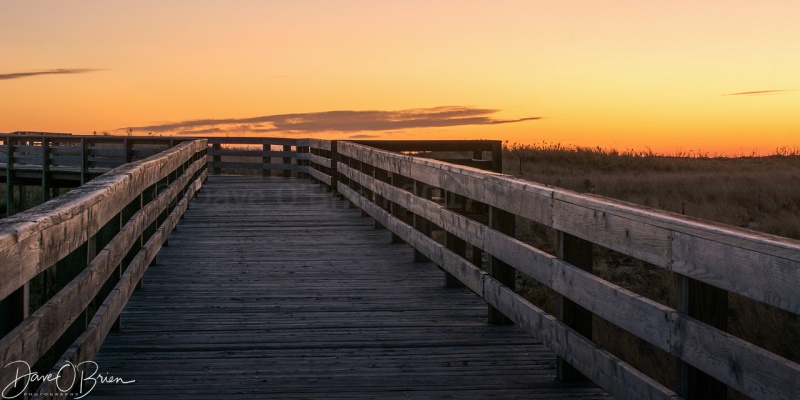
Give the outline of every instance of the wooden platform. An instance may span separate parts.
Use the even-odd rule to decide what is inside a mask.
[[[555,356],[515,326],[497,326],[486,324],[486,303],[466,289],[443,288],[443,273],[431,263],[412,263],[413,250],[405,244],[391,244],[389,231],[374,229],[371,220],[306,180],[212,175],[152,267],[146,272],[143,289],[136,292],[122,314],[122,330],[109,334],[96,360],[102,374],[137,381],[132,384],[98,384],[87,398],[191,398],[196,399],[259,398],[400,398],[507,399],[608,398],[603,391],[590,384],[564,384],[555,380]]]

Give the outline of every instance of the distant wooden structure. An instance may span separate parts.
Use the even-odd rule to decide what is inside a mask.
[[[465,286],[488,302],[487,321],[496,324],[512,322],[558,354],[558,377],[562,382],[587,378],[618,398],[676,399],[725,398],[728,387],[756,399],[792,399],[800,392],[800,365],[726,333],[727,294],[736,293],[794,315],[800,314],[800,242],[691,219],[597,196],[580,194],[500,175],[500,142],[476,141],[472,150],[457,142],[363,142],[314,140],[213,138],[181,143],[150,158],[124,165],[47,204],[2,220],[0,231],[0,295],[4,320],[0,350],[0,366],[18,359],[40,364],[45,369],[68,360],[75,363],[93,358],[147,268],[209,173],[254,169],[265,175],[277,175],[311,179],[375,220],[373,225],[389,229],[393,242],[406,242],[414,248],[414,260],[430,260],[444,270],[445,286]],[[592,246],[602,246],[673,272],[677,278],[679,305],[672,309],[592,275]],[[667,388],[592,342],[592,318],[600,317],[673,356],[679,366],[675,389]],[[559,315],[547,314],[515,293],[515,277],[518,270],[559,293]],[[558,254],[550,254],[515,239],[516,218],[529,219],[559,232]],[[56,294],[36,309],[31,309],[30,282],[53,268],[69,271]],[[425,151],[466,151],[473,156],[453,158],[464,165],[416,156]],[[0,370],[0,387],[10,380],[9,369]],[[304,233],[313,242],[314,229],[310,225]],[[206,216],[207,229],[213,230],[213,216]],[[298,200],[299,215],[317,215],[303,210]],[[241,196],[252,195],[252,189],[243,189]],[[54,382],[40,390],[56,390]],[[15,154],[13,143],[6,154]]]

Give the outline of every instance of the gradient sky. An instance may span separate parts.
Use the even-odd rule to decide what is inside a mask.
[[[334,138],[453,139],[498,139],[521,143],[542,142],[667,152],[686,151],[745,153],[800,146],[800,4],[797,0],[585,1],[346,1],[302,0],[284,1],[206,0],[63,1],[2,1],[0,13],[0,133],[17,130],[121,134],[129,127],[135,134],[254,135]]]

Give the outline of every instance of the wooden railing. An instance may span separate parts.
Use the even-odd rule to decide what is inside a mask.
[[[217,137],[208,139],[209,147],[209,168],[213,174],[227,173],[262,174],[266,176],[277,170],[282,175],[288,177],[292,176],[292,172],[297,170],[299,152],[297,139],[272,138],[240,138]]]
[[[0,380],[4,396],[12,397],[21,387],[6,384],[27,371],[22,367],[25,363],[41,376],[51,373],[60,376],[59,382],[47,381],[36,391],[34,386],[40,382],[31,383],[26,392],[63,394],[74,380],[75,369],[49,370],[55,366],[76,365],[93,358],[107,333],[114,327],[125,304],[207,175],[206,162],[207,143],[204,139],[185,142],[146,159],[123,165],[83,185],[44,204],[0,221],[0,313],[3,317],[0,333]]]
[[[509,319],[553,349],[559,357],[559,378],[567,380],[585,376],[621,399],[725,398],[728,387],[756,399],[791,399],[800,394],[800,365],[725,332],[728,291],[794,314],[800,314],[800,242],[685,218],[597,196],[579,194],[472,168],[395,153],[351,142],[309,141],[309,165],[303,168],[313,179],[330,187],[416,249],[417,258],[428,258],[445,270],[448,285],[461,283],[485,299],[490,306],[490,322],[501,323]],[[674,309],[592,275],[592,245],[602,246],[673,272],[677,276],[678,300]],[[592,315],[604,319],[673,356],[678,362],[676,391],[671,390],[592,342]],[[516,270],[558,292],[558,315],[548,314],[514,292]],[[516,218],[524,218],[559,231],[558,254],[550,254],[514,238]],[[447,239],[436,241],[430,232],[444,231]]]
[[[477,141],[469,147],[435,142],[367,142],[222,138],[184,143],[156,157],[125,166],[39,208],[6,220],[0,226],[0,297],[5,314],[16,316],[3,323],[5,336],[0,342],[0,364],[15,360],[40,361],[57,347],[72,346],[68,352],[54,351],[62,361],[89,359],[114,321],[131,292],[209,169],[224,173],[227,169],[295,174],[312,179],[357,206],[393,233],[393,241],[404,241],[415,248],[415,259],[435,261],[445,272],[446,285],[464,285],[487,300],[490,323],[513,322],[550,347],[559,357],[559,377],[568,381],[586,376],[618,398],[674,399],[679,398],[724,398],[727,386],[755,399],[790,399],[800,393],[800,365],[726,332],[727,293],[736,293],[796,317],[800,312],[800,242],[687,218],[597,196],[576,193],[502,175],[499,142]],[[607,281],[592,273],[594,246],[601,246],[672,272],[677,278],[678,300],[672,308]],[[592,341],[593,317],[607,321],[674,357],[678,365],[675,388],[668,388]],[[514,292],[518,271],[558,293],[558,315],[549,314]],[[517,239],[515,230],[520,220],[529,220],[558,231],[558,250],[553,255]],[[57,280],[60,290],[40,307],[30,307],[29,282],[55,271],[74,271]],[[453,159],[456,164],[413,155],[431,151],[472,151],[472,157]],[[228,160],[224,157],[261,158],[256,162]],[[94,303],[98,307],[86,328]]]
[[[116,167],[152,156],[188,139],[163,137],[80,136],[30,133],[25,135],[15,134],[0,135],[0,182],[6,183],[7,188],[5,202],[6,216],[22,210],[15,209],[14,204],[25,199],[25,190],[27,186],[40,186],[43,201],[57,196],[53,189],[76,187]],[[14,196],[14,187],[20,192]]]

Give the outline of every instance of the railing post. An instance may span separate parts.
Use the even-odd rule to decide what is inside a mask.
[[[431,233],[431,223],[424,218],[416,214],[413,214],[412,219],[412,224],[415,229],[419,230],[422,234],[430,237]],[[414,194],[419,197],[426,199],[430,199],[431,190],[429,186],[419,181],[413,180],[413,186]],[[419,251],[415,249],[414,252],[414,262],[426,262],[431,260]]]
[[[358,162],[359,167],[358,170],[363,174],[369,176],[374,177],[374,170],[372,166],[363,162]],[[358,191],[362,197],[364,197],[371,201],[374,201],[372,192],[368,190],[365,186],[358,184]],[[369,217],[369,215],[365,209],[361,209],[361,217]]]
[[[388,172],[382,169],[374,167],[372,171],[373,171],[373,179],[377,181],[388,183],[389,181],[389,177]],[[388,200],[382,196],[378,195],[377,193],[373,192],[373,200],[375,204],[376,204],[384,210],[388,212],[390,208]],[[374,222],[374,227],[378,229],[384,229],[385,227],[376,219]]]
[[[292,158],[290,157],[283,157],[283,165],[286,166],[292,166],[292,161],[291,163]],[[283,171],[283,177],[291,177],[292,175],[292,171],[288,169]],[[283,151],[286,152],[291,152],[291,145],[283,145]]]
[[[492,142],[492,171],[494,172],[503,173],[503,150],[501,142]]]
[[[42,174],[42,178],[41,182],[42,188],[42,197],[44,201],[48,201],[50,198],[50,182],[49,178],[50,160],[50,145],[49,141],[46,137],[42,137],[41,142],[42,166],[41,170]]]
[[[593,268],[593,247],[592,243],[569,234],[559,231],[558,238],[557,257],[585,271],[591,272]],[[562,295],[558,295],[557,302],[557,318],[588,339],[592,338],[592,313]],[[557,360],[557,374],[559,380],[567,382],[581,382],[590,380],[560,357]]]
[[[126,164],[132,162],[133,160],[133,143],[131,139],[125,138],[123,141],[124,161]]]
[[[338,196],[338,187],[339,175],[337,171],[339,158],[338,149],[338,141],[334,140],[331,140],[330,161],[331,159],[331,191],[334,196]]]
[[[678,297],[678,310],[688,315],[723,331],[727,331],[728,299],[728,293],[724,290],[682,275],[677,275]],[[698,369],[678,359],[677,364],[677,389],[679,395],[688,400],[713,399],[719,399],[723,400],[727,398],[727,386]]]
[[[88,144],[85,138],[80,138],[81,154],[80,179],[81,186],[87,182],[89,165],[89,153]]]
[[[514,214],[495,207],[489,207],[489,226],[494,229],[502,233],[511,237],[515,237],[515,230],[516,218]],[[492,256],[490,261],[489,272],[491,276],[510,289],[515,291],[516,275],[516,270],[511,266]],[[488,319],[489,323],[494,324],[509,324],[512,322],[496,308],[489,306]]]
[[[308,165],[308,160],[300,160],[300,154],[304,154],[308,153],[308,146],[296,146],[296,154],[298,155],[297,162],[297,166],[298,168],[297,173],[297,177],[301,179],[307,179],[308,175],[304,172],[303,172],[301,167],[304,167]]]
[[[221,143],[212,143],[212,151],[214,151],[214,155],[212,157],[212,163],[213,167],[212,170],[213,174],[217,175],[221,174],[221,169],[219,166],[221,162],[221,157],[220,153],[221,149]]]
[[[271,163],[271,158],[268,153],[271,152],[271,144],[265,141],[262,145],[262,176],[266,177],[271,175],[271,171],[269,167]]]
[[[13,192],[13,184],[14,176],[13,172],[14,166],[14,148],[13,139],[10,135],[6,140],[7,153],[6,172],[6,217],[13,215],[14,211],[13,203],[14,199]]]
[[[410,180],[403,176],[395,173],[392,173],[389,179],[391,185],[398,188],[405,190],[409,189],[410,184]],[[390,203],[389,209],[392,216],[411,225],[413,222],[409,220],[404,209],[395,203]],[[391,243],[398,244],[406,243],[401,237],[392,232],[391,237]]]
[[[454,193],[445,191],[444,195],[445,199],[445,206],[452,211],[463,215],[465,212],[465,198]],[[445,231],[446,235],[446,247],[450,250],[462,257],[466,258],[466,241],[454,235],[449,232]],[[444,281],[445,287],[464,287],[465,285],[454,276],[448,272],[444,270]]]

